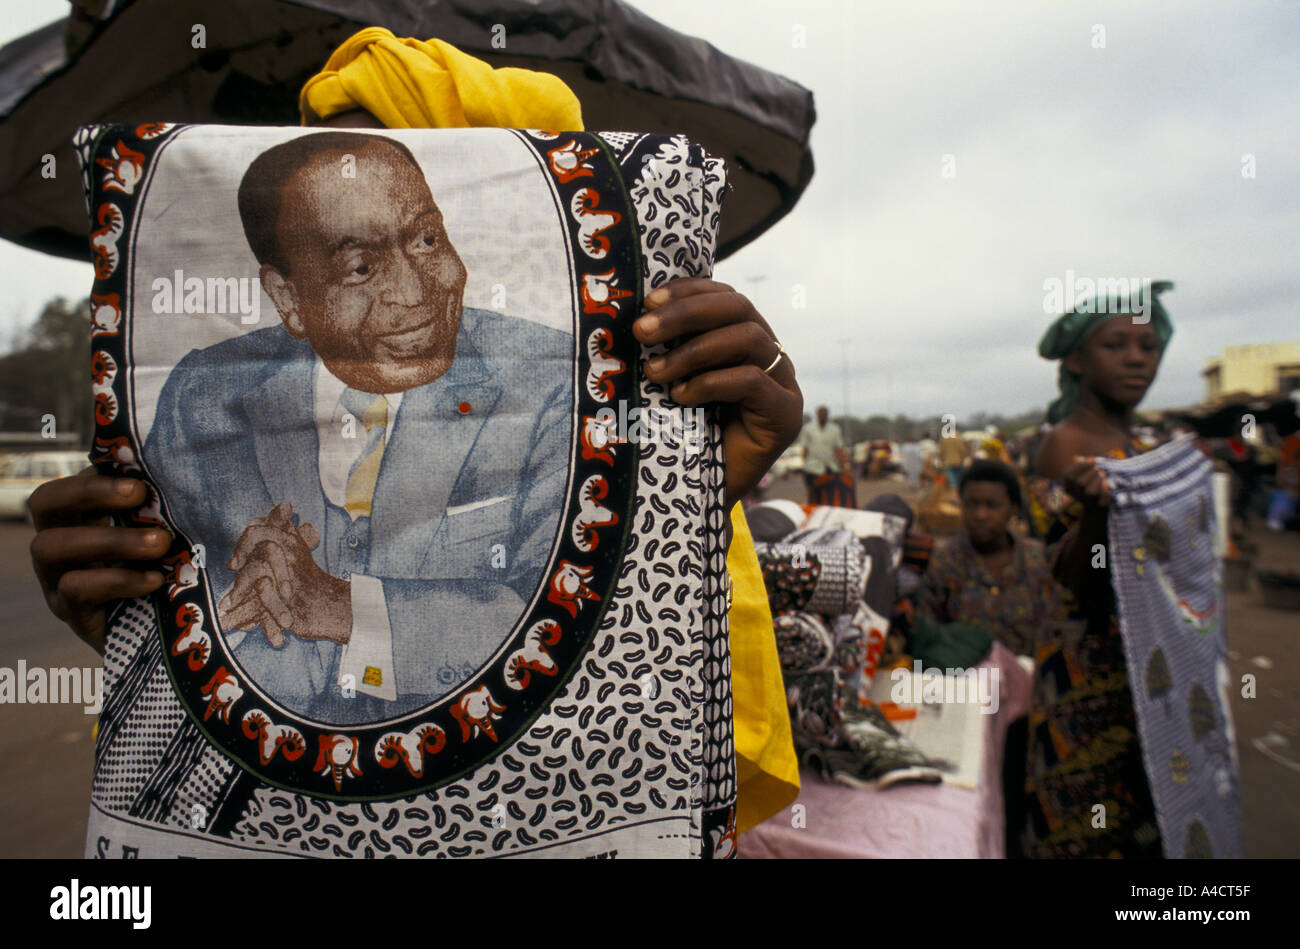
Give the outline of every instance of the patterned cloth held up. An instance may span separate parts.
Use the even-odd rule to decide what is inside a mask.
[[[499,129],[312,130],[149,123],[81,128],[74,138],[91,211],[93,456],[99,474],[144,479],[148,501],[124,519],[173,537],[159,591],[110,606],[86,848],[94,856],[182,857],[587,856],[697,857],[734,854],[737,777],[727,592],[723,444],[710,409],[646,438],[618,437],[600,421],[608,405],[637,404],[652,417],[683,417],[666,392],[633,369],[660,347],[642,347],[629,328],[643,293],[674,278],[710,274],[726,168],[682,136]],[[530,817],[491,827],[454,813],[484,815],[493,809]],[[279,545],[284,584],[255,583]],[[395,307],[387,263],[396,259],[407,302]],[[365,332],[337,308],[344,297],[366,313]],[[670,731],[637,728],[649,704]],[[509,313],[491,289],[510,285]]]
[[[1241,796],[1230,702],[1221,563],[1213,551],[1215,514],[1211,491],[1211,465],[1189,435],[1136,458],[1119,461],[1098,460],[1112,486],[1112,503],[1108,521],[1112,580],[1128,666],[1137,673],[1130,679],[1143,754],[1167,857],[1241,857],[1243,851]]]

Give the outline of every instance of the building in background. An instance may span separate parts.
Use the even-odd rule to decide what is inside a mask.
[[[1214,401],[1226,393],[1245,393],[1256,396],[1276,392],[1288,392],[1300,388],[1300,341],[1240,345],[1226,347],[1221,357],[1209,360],[1202,374],[1206,382],[1206,401]]]

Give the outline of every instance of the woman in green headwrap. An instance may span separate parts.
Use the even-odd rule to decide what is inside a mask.
[[[1045,642],[1036,656],[1034,696],[1030,716],[1026,790],[1027,814],[1021,836],[1025,857],[1158,857],[1163,853],[1150,790],[1143,764],[1119,626],[1105,561],[1096,555],[1107,543],[1108,484],[1094,461],[1097,457],[1126,457],[1153,446],[1140,443],[1133,430],[1135,409],[1152,383],[1173,327],[1157,296],[1173,284],[1156,282],[1130,305],[1131,313],[1097,312],[1099,306],[1079,307],[1053,322],[1039,344],[1040,356],[1058,360],[1060,396],[1048,409],[1052,426],[1039,451],[1033,484],[1054,574],[1070,595],[1071,614],[1060,635]]]

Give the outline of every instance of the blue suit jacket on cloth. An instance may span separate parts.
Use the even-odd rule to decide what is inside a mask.
[[[384,452],[370,516],[355,521],[325,498],[321,486],[314,404],[315,354],[307,341],[293,338],[280,326],[256,331],[188,354],[173,370],[163,388],[143,455],[177,525],[194,544],[202,543],[216,601],[235,581],[226,564],[246,524],[287,500],[298,523],[312,523],[323,537],[314,558],[327,573],[346,578],[354,572],[381,579],[392,633],[397,701],[344,696],[338,684],[339,644],[286,635],[282,648],[272,648],[257,628],[234,648],[245,673],[282,705],[319,720],[346,725],[404,714],[448,692],[493,654],[536,592],[559,525],[571,443],[574,339],[567,333],[487,311],[464,307],[453,364],[441,378],[404,393]]]

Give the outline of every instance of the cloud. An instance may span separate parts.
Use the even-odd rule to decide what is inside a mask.
[[[1036,357],[1036,342],[1050,319],[1042,310],[1043,280],[1065,274],[1173,278],[1178,287],[1166,300],[1178,330],[1146,405],[1186,404],[1202,398],[1204,361],[1234,342],[1293,338],[1298,285],[1291,251],[1300,236],[1298,138],[1293,96],[1300,73],[1293,53],[1300,17],[1275,4],[1222,8],[1163,4],[1066,6],[909,5],[906,9],[822,2],[792,10],[765,4],[737,18],[730,5],[642,1],[636,5],[671,26],[706,37],[724,51],[778,71],[814,90],[819,118],[812,139],[818,172],[795,213],[718,269],[718,276],[750,294],[792,354],[808,403],[842,408],[846,338],[853,412],[1016,411],[1045,403],[1055,394],[1055,366]],[[808,49],[790,49],[790,22],[805,23]],[[808,309],[792,309],[790,286],[806,286]],[[940,176],[943,155],[955,156],[956,179]],[[1257,177],[1242,178],[1243,155],[1254,154]],[[1091,45],[1097,23],[1105,27],[1105,49]]]
[[[788,76],[814,91],[819,118],[811,139],[818,171],[795,212],[719,268],[716,276],[750,295],[792,355],[809,406],[824,402],[841,411],[847,361],[853,412],[1017,412],[1049,401],[1055,393],[1055,366],[1036,357],[1036,343],[1049,320],[1042,307],[1044,279],[1076,275],[1169,278],[1178,288],[1165,299],[1177,330],[1146,406],[1186,405],[1202,398],[1204,362],[1234,343],[1295,338],[1300,288],[1293,251],[1300,242],[1300,127],[1293,95],[1300,82],[1300,18],[1291,4],[969,4],[957,2],[880,5],[841,0],[753,3],[736,0],[633,0],[635,6],[674,29],[704,37],[724,52]],[[29,322],[48,295],[80,296],[89,289],[89,271],[5,246],[0,253],[15,302]],[[943,156],[955,156],[957,177],[941,177]],[[1242,178],[1243,155],[1254,155],[1256,178]],[[803,286],[808,307],[793,307],[795,284]],[[66,6],[56,1],[38,21],[61,15]],[[1093,48],[1097,25],[1105,27],[1105,48]],[[807,45],[794,45],[797,24]]]

